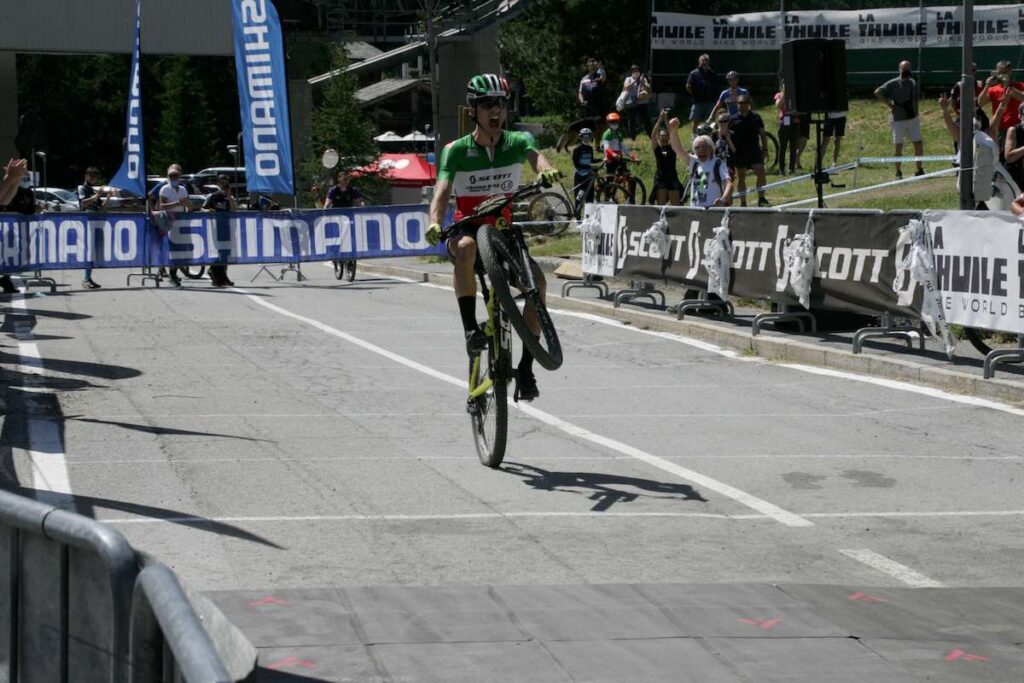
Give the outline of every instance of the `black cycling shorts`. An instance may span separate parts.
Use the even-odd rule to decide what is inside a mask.
[[[651,193],[655,194],[658,190],[675,191],[682,193],[683,188],[681,181],[677,177],[675,178],[665,179],[655,178],[652,186]]]
[[[823,136],[828,137],[834,136],[838,138],[844,137],[845,133],[847,119],[844,117],[832,119],[830,118],[824,122],[823,131]]]

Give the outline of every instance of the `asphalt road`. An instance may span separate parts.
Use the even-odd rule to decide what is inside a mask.
[[[112,287],[123,274],[104,273],[105,288],[91,293],[65,286],[57,296],[28,296],[13,311],[34,318],[33,340],[8,328],[7,363],[23,343],[35,343],[44,369],[27,395],[38,405],[53,391],[40,415],[56,423],[55,435],[33,420],[8,420],[4,431],[20,486],[48,488],[31,461],[61,456],[31,439],[62,443],[69,487],[81,509],[116,526],[137,546],[158,556],[200,590],[311,585],[650,582],[863,582],[899,586],[902,580],[863,563],[843,551],[872,551],[947,586],[1019,585],[1024,549],[1020,480],[1024,473],[1024,413],[786,367],[576,314],[556,314],[567,360],[560,370],[540,376],[542,397],[524,411],[512,411],[507,466],[497,473],[477,464],[463,406],[463,349],[452,292],[436,287],[362,275],[354,284],[337,283],[327,267],[310,265],[303,284],[260,281],[235,290],[213,290],[206,281],[187,283],[184,290]],[[234,268],[235,282],[245,283],[254,270]]]
[[[57,295],[33,295],[8,302],[1,359],[10,381],[2,438],[8,484],[108,522],[200,590],[274,590],[320,586],[432,586],[645,583],[784,583],[967,587],[1021,586],[1024,448],[1024,410],[927,389],[766,362],[672,335],[645,332],[595,317],[555,309],[566,361],[556,373],[538,369],[541,398],[511,414],[508,456],[500,472],[478,464],[464,408],[464,351],[457,311],[450,289],[363,274],[352,284],[336,282],[330,269],[312,263],[304,283],[248,282],[256,269],[232,268],[237,290],[215,290],[204,280],[182,288],[119,288],[124,272],[102,271],[98,292],[77,289],[78,273],[65,273]]]

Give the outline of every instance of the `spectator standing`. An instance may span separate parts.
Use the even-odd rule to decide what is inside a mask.
[[[699,125],[711,119],[711,113],[715,105],[718,77],[711,68],[709,54],[702,54],[698,61],[698,67],[689,73],[686,84],[686,89],[693,101],[690,112],[690,118],[692,129],[692,134],[696,136]]]
[[[835,138],[832,157],[832,165],[834,166],[838,164],[842,139],[845,135],[847,116],[847,112],[841,111],[839,112],[828,112],[823,126],[821,155],[822,159],[821,163],[824,168],[825,164],[825,159],[830,141]]]
[[[363,196],[359,190],[351,184],[351,178],[347,172],[348,171],[340,170],[336,174],[334,180],[334,184],[329,188],[323,208],[346,208],[366,205]]]
[[[693,154],[687,155],[690,167],[690,182],[691,188],[690,205],[696,207],[730,206],[733,186],[726,163],[719,157],[714,154],[715,145],[710,136],[702,135],[693,140]]]
[[[996,173],[1008,171],[999,163],[999,149],[994,137],[998,135],[999,118],[1009,103],[1004,98],[1000,103],[991,122],[980,108],[976,109],[973,121],[974,127],[973,143],[974,175],[974,187],[983,191],[992,186],[992,180]],[[953,140],[960,140],[960,122],[958,111],[950,112],[950,99],[944,92],[940,97],[939,102],[946,128]],[[987,210],[986,200],[991,197],[991,190],[984,196],[975,198],[979,200],[976,209]],[[956,165],[960,165],[960,154],[958,150],[956,157]],[[959,189],[962,176],[958,176],[958,187]],[[1024,156],[1024,147],[1018,153]]]
[[[594,162],[595,149],[592,145],[593,141],[593,131],[589,128],[584,128],[579,131],[578,138],[578,144],[572,149],[572,159],[574,168],[573,187],[578,189],[576,199],[577,205],[594,200],[594,184],[591,180],[600,164]]]
[[[159,209],[168,213],[186,213],[190,208],[187,188],[180,181],[180,168],[176,164],[169,167],[167,171],[167,184],[159,190]],[[172,286],[181,288],[181,281],[178,275],[178,268],[172,265],[169,269],[169,280]]]
[[[1020,105],[1024,95],[1024,83],[1013,81],[1013,69],[1009,61],[1003,60],[998,62],[995,70],[985,82],[983,90],[978,95],[978,106],[982,107],[990,103],[993,114],[1004,99],[1008,102],[999,120],[999,143],[1004,143],[1008,130],[1021,123]]]
[[[99,179],[99,169],[94,166],[90,166],[86,170],[83,182],[77,188],[77,194],[80,208],[86,211],[97,212],[101,210],[104,202],[104,196],[100,190],[95,187]],[[89,289],[96,289],[101,287],[91,277],[92,267],[84,269],[82,287]]]
[[[739,86],[739,74],[735,71],[729,71],[726,78],[729,87],[721,92],[713,109],[708,118],[709,123],[721,109],[725,108],[731,116],[739,113],[738,100],[740,96],[745,95],[749,96],[749,91]]]
[[[764,192],[765,176],[763,161],[767,145],[767,139],[762,118],[752,110],[751,97],[747,94],[741,94],[737,101],[739,112],[730,119],[729,136],[734,150],[729,158],[730,164],[735,168],[737,179],[737,186],[740,193],[746,192],[746,173],[753,169],[757,183],[758,207],[770,206]],[[746,206],[746,198],[744,194],[741,198],[741,206]]]
[[[606,103],[606,86],[607,76],[599,61],[592,57],[587,57],[586,62],[587,71],[580,81],[577,95],[578,101],[584,110],[584,117],[600,117],[604,115]]]
[[[13,158],[8,161],[3,170],[3,177],[0,181],[0,210],[9,211],[13,210],[11,205],[17,196],[21,180],[28,172],[27,160]],[[0,275],[0,289],[3,293],[12,294],[20,291],[13,283],[9,275]]]
[[[773,96],[778,113],[778,137],[779,143],[778,170],[781,175],[786,175],[787,171],[786,161],[788,149],[789,155],[789,172],[795,172],[797,160],[797,150],[799,135],[799,117],[796,113],[787,111],[785,107],[785,82],[780,80],[780,90]]]
[[[625,78],[620,98],[624,96],[622,112],[626,120],[626,135],[634,139],[641,129],[650,135],[651,129],[648,113],[648,104],[653,96],[649,79],[643,74],[639,65],[633,64],[630,68],[630,75]]]
[[[168,180],[164,179],[156,183],[152,189],[148,192],[148,197],[152,206],[159,206],[159,193],[162,188],[167,185]],[[183,171],[178,164],[172,164],[171,167],[177,170],[179,174]]]
[[[226,174],[218,174],[216,181],[218,189],[205,199],[202,210],[208,212],[232,212],[238,210],[232,193],[230,179]],[[227,264],[211,264],[209,268],[211,281],[214,287],[231,287],[235,284],[227,277]],[[217,221],[216,231],[221,232],[221,221]],[[229,232],[229,227],[224,220],[224,232]]]
[[[911,64],[907,59],[899,62],[899,76],[888,81],[874,91],[875,97],[889,108],[891,115],[891,124],[894,146],[894,156],[901,157],[905,138],[913,143],[915,155],[923,156],[923,142],[920,128],[919,109],[920,94],[916,82],[912,77]],[[896,179],[903,178],[901,163],[896,162]],[[915,175],[924,175],[924,170],[922,164],[918,161]]]
[[[666,123],[668,110],[664,109],[655,123],[652,138],[652,147],[655,159],[656,168],[652,186],[653,203],[657,205],[679,205],[682,192],[682,185],[679,179],[677,169],[677,159],[689,156],[678,138],[679,119],[674,118]]]

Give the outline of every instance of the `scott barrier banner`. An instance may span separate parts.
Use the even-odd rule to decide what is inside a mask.
[[[843,11],[774,11],[715,16],[693,14],[654,12],[651,27],[651,45],[653,50],[776,49],[784,41],[809,38],[843,39],[848,49],[937,47],[959,47],[962,43],[962,7],[958,6],[886,8]],[[1024,35],[1024,4],[974,6],[974,46],[1017,46]]]
[[[892,286],[896,272],[898,231],[916,214],[824,212],[815,211],[815,272],[810,295],[811,307],[869,314],[887,311],[905,315],[918,311],[919,295],[910,311],[898,305]],[[667,253],[662,254],[643,238],[643,234],[661,215],[661,207],[619,206],[616,228],[616,256],[617,274],[624,278],[662,279],[703,289],[708,286],[708,274],[701,263],[705,247],[714,237],[714,229],[721,225],[725,211],[681,208],[670,208],[665,213],[668,224]],[[731,211],[729,221],[732,249],[729,293],[734,296],[761,299],[773,299],[795,305],[799,303],[787,284],[784,250],[790,240],[804,233],[808,211]],[[782,292],[777,292],[777,283],[784,286]]]
[[[430,255],[444,255],[444,246],[431,247],[425,237],[429,222],[426,205],[413,205],[290,212],[238,213],[207,212],[176,215],[167,232],[160,231],[152,221],[139,214],[68,213],[33,216],[0,213],[0,273],[90,267],[129,267],[220,263],[231,264],[252,264]]]
[[[938,289],[942,292],[942,304],[948,322],[965,326],[1020,334],[1024,332],[1024,226],[1010,214],[987,212],[945,211],[926,211],[923,216],[932,238]]]
[[[232,0],[234,47],[248,191],[294,195],[293,173],[287,83],[282,34],[278,14],[272,0]]]
[[[124,158],[120,168],[110,181],[111,186],[128,191],[139,197],[146,197],[145,170],[145,161],[141,99],[140,68],[141,0],[136,0],[136,11],[135,34],[132,53],[128,103],[127,110]]]

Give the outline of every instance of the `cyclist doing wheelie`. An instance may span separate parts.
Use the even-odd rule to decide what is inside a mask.
[[[431,223],[426,235],[429,242],[435,246],[441,239],[441,225],[453,190],[456,197],[456,221],[468,215],[484,200],[501,192],[508,196],[519,186],[523,163],[528,162],[546,185],[557,180],[561,175],[539,151],[530,133],[505,130],[509,92],[507,81],[494,73],[473,76],[467,85],[467,104],[475,126],[471,133],[446,145],[441,154],[436,185],[429,213]],[[465,332],[467,352],[472,356],[486,349],[487,337],[479,327],[476,316],[476,297],[475,264],[477,256],[475,228],[462,230],[447,239],[446,248],[454,263],[454,288]],[[533,371],[533,356],[525,346],[516,374],[515,398],[530,401],[539,395]],[[528,327],[535,336],[540,336],[541,327],[530,305],[524,311]],[[545,278],[536,263],[532,264],[542,302],[545,295]],[[501,218],[511,222],[511,212],[507,210]],[[499,219],[487,218],[480,222],[493,224]]]

